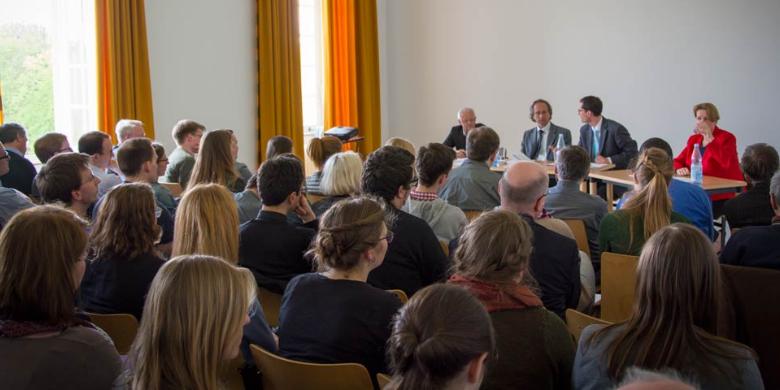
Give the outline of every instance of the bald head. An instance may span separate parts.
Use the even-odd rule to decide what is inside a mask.
[[[650,381],[640,381],[621,386],[617,390],[697,390],[692,386],[676,380],[652,380]]]
[[[532,213],[539,211],[543,208],[543,202],[542,197],[546,192],[548,188],[548,179],[546,170],[542,165],[535,162],[527,161],[521,161],[513,164],[508,167],[499,183],[499,190],[502,208],[517,212]]]
[[[472,129],[476,126],[476,115],[473,109],[468,107],[464,107],[458,111],[457,115],[459,124],[463,127],[464,134],[465,133]]]
[[[697,390],[697,387],[692,385],[686,381],[682,379],[678,373],[674,371],[667,371],[659,372],[646,370],[635,367],[629,367],[626,371],[622,381],[617,389],[620,390]]]

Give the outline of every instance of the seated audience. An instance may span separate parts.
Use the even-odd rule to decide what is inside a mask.
[[[157,177],[153,183],[151,183],[151,187],[154,193],[155,197],[159,202],[163,206],[174,216],[177,205],[177,203],[173,195],[169,189],[159,184],[159,178],[165,174],[168,164],[168,159],[162,144],[155,142],[152,144],[157,158]]]
[[[144,124],[141,120],[127,119],[120,119],[115,126],[115,131],[117,142],[117,146],[126,141],[130,139],[146,137],[145,133]]]
[[[64,134],[53,132],[42,135],[34,144],[34,153],[41,163],[44,164],[52,157],[57,154],[69,152],[73,152],[67,138]]]
[[[98,187],[101,180],[93,175],[88,165],[89,159],[88,155],[77,153],[63,153],[52,157],[36,176],[36,185],[40,192],[42,201],[46,203],[61,203],[67,208],[73,211],[81,218],[88,218],[88,210],[98,198]]]
[[[250,273],[246,270],[232,265],[220,258],[204,255],[178,256],[166,262],[153,280],[144,308],[144,317],[128,357],[127,388],[135,390],[148,389],[220,389],[225,387],[224,375],[229,362],[238,357],[243,327],[247,320],[247,312],[255,296],[254,283]]]
[[[289,137],[283,136],[274,136],[269,139],[266,146],[266,160],[269,160],[286,153],[293,153],[293,145],[292,141]]]
[[[256,218],[242,225],[240,229],[239,264],[251,270],[257,282],[258,286],[278,294],[283,293],[289,281],[295,276],[312,271],[312,264],[304,255],[316,233],[318,222],[303,192],[304,176],[300,161],[290,157],[280,156],[262,163],[257,178],[259,192],[262,202],[262,208]],[[298,215],[304,224],[300,225],[288,222],[287,215],[291,210]]]
[[[91,230],[89,256],[85,275],[80,288],[80,301],[82,308],[89,312],[110,314],[117,313],[130,313],[140,320],[145,298],[152,280],[164,261],[153,249],[161,234],[161,230],[156,223],[154,194],[146,183],[121,184],[109,191],[101,204],[101,208]]]
[[[34,206],[30,198],[14,188],[9,188],[0,186],[0,230],[17,212]],[[0,141],[0,176],[5,175],[9,170],[9,152],[6,151],[2,143]]]
[[[770,203],[774,215],[771,225],[745,227],[736,232],[727,242],[720,255],[720,263],[742,266],[750,266],[776,269],[780,270],[780,171],[770,179]]]
[[[262,207],[262,203],[259,196],[258,189],[257,174],[255,174],[250,177],[243,192],[234,193],[234,197],[236,201],[239,218],[239,223],[243,224],[257,217]]]
[[[573,371],[574,389],[601,389],[610,388],[622,380],[627,369],[633,366],[649,370],[672,369],[700,384],[702,389],[764,389],[753,351],[743,345],[715,336],[719,311],[721,306],[721,284],[719,266],[711,243],[700,231],[691,225],[678,223],[662,228],[648,240],[640,255],[637,270],[636,301],[633,306],[633,312],[627,321],[608,326],[592,325],[585,328],[581,334]]]
[[[458,237],[461,231],[468,221],[463,211],[438,197],[438,192],[446,184],[455,156],[455,152],[443,144],[429,143],[428,145],[420,147],[416,162],[416,166],[419,178],[416,187],[410,191],[409,199],[405,204],[403,210],[426,221],[432,228],[438,239],[448,243]]]
[[[399,137],[391,137],[385,142],[385,146],[394,146],[399,147],[411,153],[416,159],[416,151],[417,153],[415,146],[411,142],[406,139]]]
[[[581,290],[579,251],[574,240],[547,228],[537,221],[542,219],[549,180],[545,167],[535,162],[518,162],[509,166],[501,179],[499,186],[501,197],[501,209],[513,212],[521,216],[530,227],[533,233],[533,246],[529,266],[530,273],[536,280],[541,291],[541,299],[547,309],[563,317],[566,308],[577,308]]]
[[[480,388],[484,378],[488,361],[494,358],[495,344],[495,337],[488,314],[482,304],[462,288],[445,284],[435,284],[421,290],[404,305],[394,319],[392,332],[387,347],[388,360],[394,374],[389,385],[385,386],[384,390],[415,389],[453,389],[476,390]]]
[[[340,152],[342,147],[342,143],[338,138],[330,136],[324,136],[320,138],[312,138],[307,148],[307,154],[309,158],[313,163],[317,171],[306,177],[306,192],[309,194],[322,195],[320,187],[326,161],[333,155]]]
[[[744,173],[744,177],[748,184],[747,191],[739,194],[734,198],[730,199],[724,204],[723,213],[726,217],[731,228],[741,228],[747,226],[771,224],[774,213],[769,202],[769,184],[772,177],[780,166],[780,158],[774,147],[765,143],[760,143],[747,146],[741,160],[741,168]]]
[[[72,212],[53,206],[40,206],[19,212],[0,233],[0,357],[0,383],[6,389],[90,389],[101,390],[110,388],[121,370],[121,361],[110,338],[84,316],[76,312],[73,299],[83,276],[85,267],[84,256],[87,246],[86,223]]]
[[[488,127],[481,127],[469,131],[466,143],[466,149],[467,159],[463,161],[461,165],[451,171],[447,181],[440,191],[439,196],[449,203],[463,210],[487,210],[492,209],[499,205],[500,201],[497,188],[500,177],[499,173],[491,171],[490,167],[494,160],[499,147],[500,141],[498,134],[492,129]]]
[[[235,162],[238,152],[238,142],[232,130],[226,129],[220,129],[207,132],[203,138],[201,147],[191,174],[187,189],[197,184],[214,183],[221,184],[233,192],[241,192],[244,188],[246,184],[235,169]]]
[[[215,183],[194,185],[182,197],[177,211],[173,239],[172,256],[199,254],[219,257],[233,264],[237,264],[238,258],[238,216],[236,204],[231,194],[224,186]]]
[[[668,187],[674,173],[671,159],[664,150],[656,148],[650,148],[641,152],[633,172],[635,184],[635,193],[620,210],[608,214],[602,219],[599,237],[599,247],[602,253],[608,252],[638,256],[645,241],[654,233],[670,223],[683,222],[689,221],[686,217],[672,210],[672,202],[668,192]]]
[[[476,119],[477,119],[475,112],[472,108],[464,107],[458,111],[457,116],[458,125],[452,127],[447,137],[443,142],[444,145],[454,149],[456,153],[457,158],[466,158],[466,150],[467,136],[470,131],[476,128],[483,127],[483,123],[477,123]]]
[[[395,146],[383,146],[369,155],[365,163],[361,183],[364,194],[381,198],[385,203],[388,218],[394,221],[390,228],[394,234],[395,239],[390,245],[384,262],[369,275],[369,283],[381,289],[402,289],[409,297],[422,287],[444,280],[450,264],[430,226],[423,220],[401,210],[408,197],[412,175],[412,165],[414,158],[409,152]]]
[[[349,150],[348,152],[338,153],[330,157],[323,167],[323,174],[320,186],[320,191],[325,197],[312,205],[312,209],[318,218],[322,215],[334,204],[339,201],[356,195],[360,193],[360,187],[362,171],[362,161],[359,155]]]
[[[545,204],[545,208],[553,217],[563,219],[575,219],[582,220],[586,229],[591,260],[595,268],[599,267],[600,252],[598,244],[599,229],[602,218],[607,214],[607,203],[598,196],[588,194],[580,191],[580,184],[588,177],[590,166],[589,155],[581,146],[569,146],[558,151],[558,157],[555,163],[557,185],[549,189]]]
[[[565,146],[572,146],[571,130],[556,125],[551,122],[552,114],[552,108],[550,103],[544,99],[537,99],[532,102],[529,111],[530,120],[536,124],[535,127],[527,130],[523,133],[521,147],[521,152],[531,160],[552,161],[555,159],[555,153],[559,140],[562,139]]]
[[[178,147],[168,156],[169,163],[165,175],[165,181],[172,183],[179,183],[182,189],[186,189],[188,185],[195,162],[195,156],[199,151],[201,139],[205,130],[203,125],[194,121],[185,119],[177,122],[172,129],[172,136]]]
[[[110,137],[105,133],[98,131],[92,131],[80,136],[78,143],[78,149],[80,153],[85,154],[89,156],[89,167],[93,175],[100,179],[100,183],[98,187],[98,197],[102,197],[109,190],[123,181],[117,173],[110,169],[111,161],[114,156]]]
[[[4,145],[9,157],[9,171],[0,177],[0,184],[7,188],[12,188],[21,192],[25,195],[30,196],[32,191],[33,181],[36,175],[36,170],[32,162],[25,158],[27,147],[27,133],[23,126],[16,123],[6,123],[0,126],[0,142]]]
[[[402,305],[395,294],[373,287],[366,283],[369,273],[382,263],[393,235],[385,226],[385,212],[377,202],[366,198],[358,198],[339,202],[324,214],[321,228],[311,251],[321,272],[303,274],[293,278],[287,286],[282,301],[279,320],[279,355],[290,359],[320,363],[359,363],[367,368],[372,378],[379,372],[388,372],[385,363],[385,346],[390,335],[390,325],[393,316]]]
[[[533,279],[529,273],[529,260],[532,249],[533,233],[529,225],[521,216],[509,211],[500,210],[485,213],[470,223],[459,240],[459,245],[454,255],[455,273],[448,282],[464,287],[482,302],[489,313],[496,333],[497,357],[484,381],[486,388],[512,388],[520,384],[527,388],[540,389],[571,389],[571,372],[575,350],[575,346],[563,321],[553,313],[544,308],[541,300],[529,285]]]

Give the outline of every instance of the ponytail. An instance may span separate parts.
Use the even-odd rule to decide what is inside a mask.
[[[312,138],[307,148],[307,153],[309,157],[316,166],[318,170],[322,170],[323,167],[328,158],[341,151],[342,143],[338,138],[331,136],[324,136],[320,138]]]
[[[644,229],[643,239],[646,241],[654,233],[671,223],[672,203],[668,191],[669,183],[673,174],[673,167],[671,159],[663,150],[656,148],[648,148],[639,155],[639,160],[634,170],[634,174],[641,187],[637,194],[627,201],[624,209],[629,215],[629,233],[630,237],[629,248],[633,246],[634,228],[634,219],[641,216]]]

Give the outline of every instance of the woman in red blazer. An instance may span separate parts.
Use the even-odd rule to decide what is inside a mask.
[[[678,176],[686,176],[690,174],[691,157],[695,144],[699,144],[702,152],[702,159],[703,175],[712,176],[736,180],[743,180],[743,175],[740,168],[737,152],[736,139],[733,134],[718,127],[719,113],[716,107],[711,103],[701,103],[694,106],[693,110],[696,121],[696,127],[693,134],[689,137],[686,146],[674,160],[674,167]],[[715,194],[710,196],[713,202],[726,200],[735,197],[734,192],[724,194]],[[713,203],[713,211],[720,205]]]

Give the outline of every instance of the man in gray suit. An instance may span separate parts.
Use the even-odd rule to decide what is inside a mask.
[[[614,164],[617,169],[626,169],[629,163],[637,154],[637,144],[631,137],[627,129],[621,124],[613,120],[608,119],[602,116],[603,102],[596,96],[587,96],[580,99],[580,105],[578,112],[581,120],[584,124],[580,129],[579,146],[583,147],[588,153],[591,161],[600,164]]]
[[[552,112],[551,104],[543,99],[537,99],[530,105],[530,119],[535,122],[537,126],[524,132],[522,142],[522,153],[531,159],[536,160],[546,160],[550,161],[554,160],[554,152],[558,142],[559,137],[563,137],[564,142],[566,146],[571,146],[571,133],[568,129],[555,125],[551,122]]]

